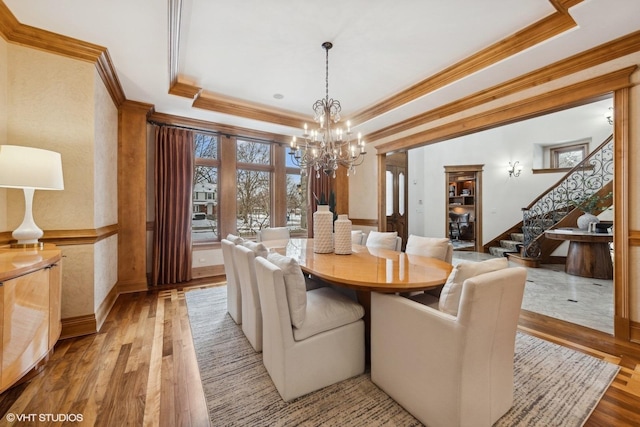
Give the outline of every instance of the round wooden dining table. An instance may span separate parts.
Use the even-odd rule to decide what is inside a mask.
[[[355,290],[358,302],[365,308],[365,337],[367,352],[367,361],[369,361],[371,292],[398,293],[421,291],[435,288],[445,283],[453,267],[450,263],[438,259],[385,249],[375,248],[352,244],[352,254],[340,255],[333,253],[314,253],[313,248],[313,239],[301,239],[293,238],[288,240],[262,242],[270,249],[297,260],[303,272],[331,284]]]
[[[391,293],[402,292],[421,291],[436,287],[445,283],[452,269],[452,265],[441,260],[417,255],[409,255],[403,252],[357,245],[352,245],[352,254],[346,255],[340,255],[333,253],[314,253],[313,248],[313,239],[300,239],[294,238],[284,241],[270,241],[262,242],[269,248],[297,260],[304,272],[330,283],[362,292],[369,292],[373,291]]]

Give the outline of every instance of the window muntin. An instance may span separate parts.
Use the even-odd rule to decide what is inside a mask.
[[[299,172],[291,173],[287,167],[286,184],[286,216],[286,225],[289,229],[292,236],[306,236],[308,228],[307,221],[306,190],[307,176],[301,176]]]
[[[219,221],[217,201],[218,179],[218,171],[216,167],[196,165],[194,176],[192,207],[192,241],[196,243],[208,241],[215,241],[220,240],[217,231],[219,229]]]
[[[306,203],[306,178],[299,175],[299,168],[290,163],[285,149],[281,146],[261,140],[203,132],[194,132],[195,148],[194,152],[196,168],[194,176],[192,226],[194,244],[199,244],[220,241],[224,234],[232,232],[247,238],[254,238],[257,231],[264,227],[285,225],[291,228],[292,235],[307,236]],[[235,209],[231,207],[224,208],[220,203],[226,204],[236,199]],[[203,213],[208,223],[203,223]],[[285,156],[280,159],[273,156]]]
[[[588,142],[566,146],[550,148],[550,152],[551,168],[572,168],[578,165],[587,155],[589,148]]]

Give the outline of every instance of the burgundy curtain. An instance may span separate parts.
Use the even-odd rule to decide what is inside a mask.
[[[189,130],[161,126],[156,128],[155,135],[155,215],[153,239],[152,284],[173,284],[191,280],[192,259],[191,254],[191,227],[192,191],[194,168],[194,150],[193,133]]]

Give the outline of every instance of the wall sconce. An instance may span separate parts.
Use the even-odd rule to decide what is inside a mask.
[[[523,168],[519,163],[519,161],[515,161],[513,164],[509,161],[509,166],[507,170],[509,174],[509,177],[518,177],[520,174]]]
[[[609,125],[613,125],[613,107],[609,107],[607,112],[605,114],[605,118],[607,121]]]
[[[64,188],[61,158],[60,154],[56,152],[30,147],[7,145],[0,145],[0,187],[23,189],[25,200],[25,210],[23,222],[11,235],[18,242],[10,246],[15,247],[43,248],[43,244],[37,240],[43,235],[43,231],[35,224],[32,212],[33,195],[35,190],[63,190]]]

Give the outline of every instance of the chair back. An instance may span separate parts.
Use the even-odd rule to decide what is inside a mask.
[[[265,228],[258,231],[256,237],[256,241],[259,242],[273,240],[285,240],[290,239],[290,230],[286,227],[272,227],[270,228]]]
[[[254,262],[260,302],[263,320],[263,358],[264,364],[271,376],[280,377],[284,375],[284,366],[280,366],[278,362],[284,361],[285,348],[293,346],[294,342],[290,315],[282,269],[262,257],[257,257]]]
[[[237,278],[237,272],[234,260],[234,250],[235,244],[228,240],[222,238],[221,242],[223,258],[223,262],[227,281],[227,309],[234,321],[238,324],[242,324],[242,301],[241,292]]]
[[[402,245],[402,238],[396,234],[398,232],[386,232],[370,231],[366,238],[365,245],[371,248],[380,248],[392,250],[397,251],[401,251]]]
[[[464,371],[462,384],[469,386],[462,389],[462,399],[477,400],[479,405],[491,406],[490,414],[503,414],[511,407],[513,399],[513,358],[515,351],[515,339],[526,279],[526,269],[522,267],[514,267],[483,274],[466,280],[463,285],[457,319],[464,331],[461,339],[465,342],[462,355],[462,366]],[[493,395],[479,398],[476,387],[479,384],[490,384]]]
[[[451,264],[453,255],[453,246],[448,238],[423,237],[411,234],[407,241],[407,245],[404,252],[410,255],[420,255],[440,259]]]
[[[256,351],[262,351],[262,315],[257,284],[255,269],[255,252],[242,245],[236,245],[234,249],[235,255],[234,259],[237,270],[238,277],[237,278],[240,286],[242,298],[242,329],[250,343]]]

